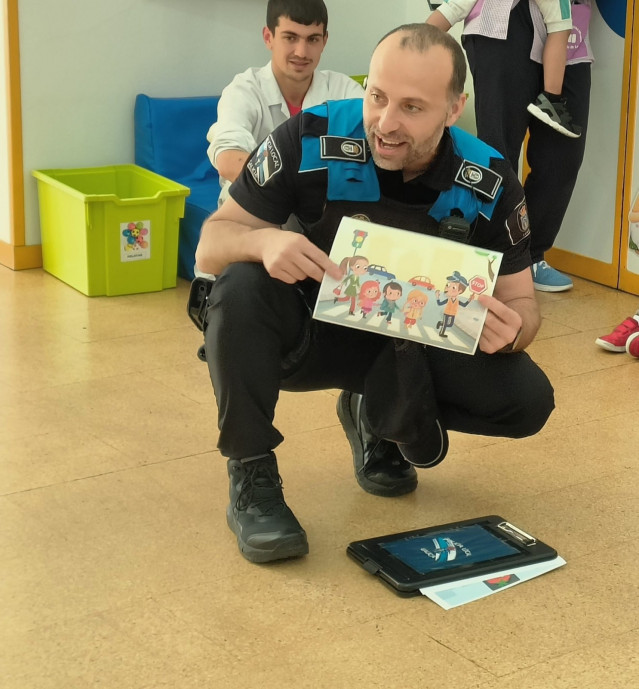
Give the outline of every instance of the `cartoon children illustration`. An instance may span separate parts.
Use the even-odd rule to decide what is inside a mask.
[[[423,310],[427,303],[428,297],[425,293],[418,289],[414,289],[408,294],[406,302],[402,310],[405,315],[404,323],[408,329],[409,328],[416,324],[417,319],[421,318]]]
[[[440,300],[440,290],[436,290],[435,294],[438,305],[445,306],[443,313],[442,320],[437,323],[438,333],[440,337],[448,337],[445,333],[446,329],[453,326],[459,306],[466,307],[474,298],[474,292],[465,303],[458,298],[468,287],[468,280],[457,271],[454,271],[453,274],[447,277],[447,283],[444,291],[446,298]]]
[[[393,313],[400,308],[397,302],[402,295],[402,288],[399,283],[392,281],[386,284],[383,289],[383,298],[378,316],[386,316],[386,322],[390,324]]]
[[[366,257],[356,255],[352,257],[347,257],[342,260],[340,264],[340,268],[347,271],[346,276],[342,282],[333,290],[336,295],[334,299],[334,303],[345,301],[350,301],[349,315],[354,315],[356,300],[358,296],[359,284],[359,277],[367,273],[369,262]]]
[[[359,301],[362,317],[365,318],[372,311],[374,303],[379,297],[381,293],[379,282],[372,280],[368,280],[362,284],[359,294]]]

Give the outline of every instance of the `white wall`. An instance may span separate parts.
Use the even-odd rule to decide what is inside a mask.
[[[633,155],[632,162],[632,171],[628,180],[628,185],[631,201],[630,211],[632,220],[628,219],[629,225],[629,231],[634,245],[639,246],[639,220],[637,216],[639,213],[639,113],[637,113],[634,126],[634,148],[631,153]],[[629,271],[639,275],[639,251],[628,249],[627,267]]]
[[[171,96],[217,94],[236,73],[251,65],[265,64],[269,56],[260,36],[265,17],[266,0],[60,0],[19,0],[24,153],[26,244],[40,243],[36,184],[30,170],[128,163],[133,161],[133,106],[136,93],[143,92],[156,96]],[[390,28],[407,21],[409,0],[326,0],[329,11],[329,39],[321,66],[353,74],[366,73],[369,57],[377,40]]]
[[[613,246],[619,146],[619,126],[621,114],[622,89],[629,86],[622,83],[624,60],[624,41],[607,26],[594,3],[589,33],[595,59],[592,70],[591,106],[584,159],[572,197],[561,230],[553,246],[572,253],[588,257],[610,264],[618,247]]]
[[[7,89],[5,64],[0,58],[0,240],[10,244],[11,237],[10,226],[9,203],[9,169],[8,150]],[[0,56],[6,55],[4,13],[0,13]]]
[[[468,69],[465,86],[465,90],[468,95],[467,103],[463,113],[457,123],[458,126],[473,134],[476,134],[476,125],[474,111],[474,94],[472,77]],[[428,4],[425,0],[406,0],[407,7],[406,22],[420,22],[425,20],[431,13]],[[460,22],[450,29],[450,33],[460,43],[463,27],[463,22]]]

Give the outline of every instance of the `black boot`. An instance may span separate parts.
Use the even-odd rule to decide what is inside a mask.
[[[417,488],[417,473],[411,464],[405,460],[395,443],[375,436],[366,427],[362,406],[362,395],[343,391],[339,397],[337,407],[338,416],[351,446],[356,480],[364,490],[374,495],[392,497],[412,492]]]
[[[276,560],[302,556],[308,553],[308,544],[305,532],[283,498],[282,481],[279,475],[275,455],[270,453],[259,457],[239,460],[228,460],[227,465],[230,482],[229,494],[230,503],[227,509],[227,524],[236,535],[239,549],[243,556],[251,562],[262,563]]]

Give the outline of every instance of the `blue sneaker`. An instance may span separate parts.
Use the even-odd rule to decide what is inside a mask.
[[[539,291],[550,292],[557,292],[569,290],[573,287],[573,282],[568,276],[549,266],[545,260],[535,263],[531,266],[534,288]]]

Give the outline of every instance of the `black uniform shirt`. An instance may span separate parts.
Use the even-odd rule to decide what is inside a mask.
[[[230,194],[246,211],[268,223],[282,226],[293,213],[303,226],[316,222],[324,212],[328,180],[326,169],[299,172],[302,153],[302,135],[322,136],[327,133],[327,119],[308,112],[303,112],[280,125],[267,139],[268,147],[262,145],[255,150],[240,175],[230,188]],[[490,168],[503,177],[502,194],[489,220],[480,214],[472,225],[470,243],[479,247],[504,253],[500,270],[501,275],[516,273],[531,265],[529,249],[529,232],[524,193],[521,185],[505,158],[491,158]],[[382,196],[406,204],[431,205],[442,191],[450,188],[463,159],[456,153],[452,137],[446,128],[435,158],[427,170],[416,178],[404,183],[402,171],[388,171],[375,167]]]

